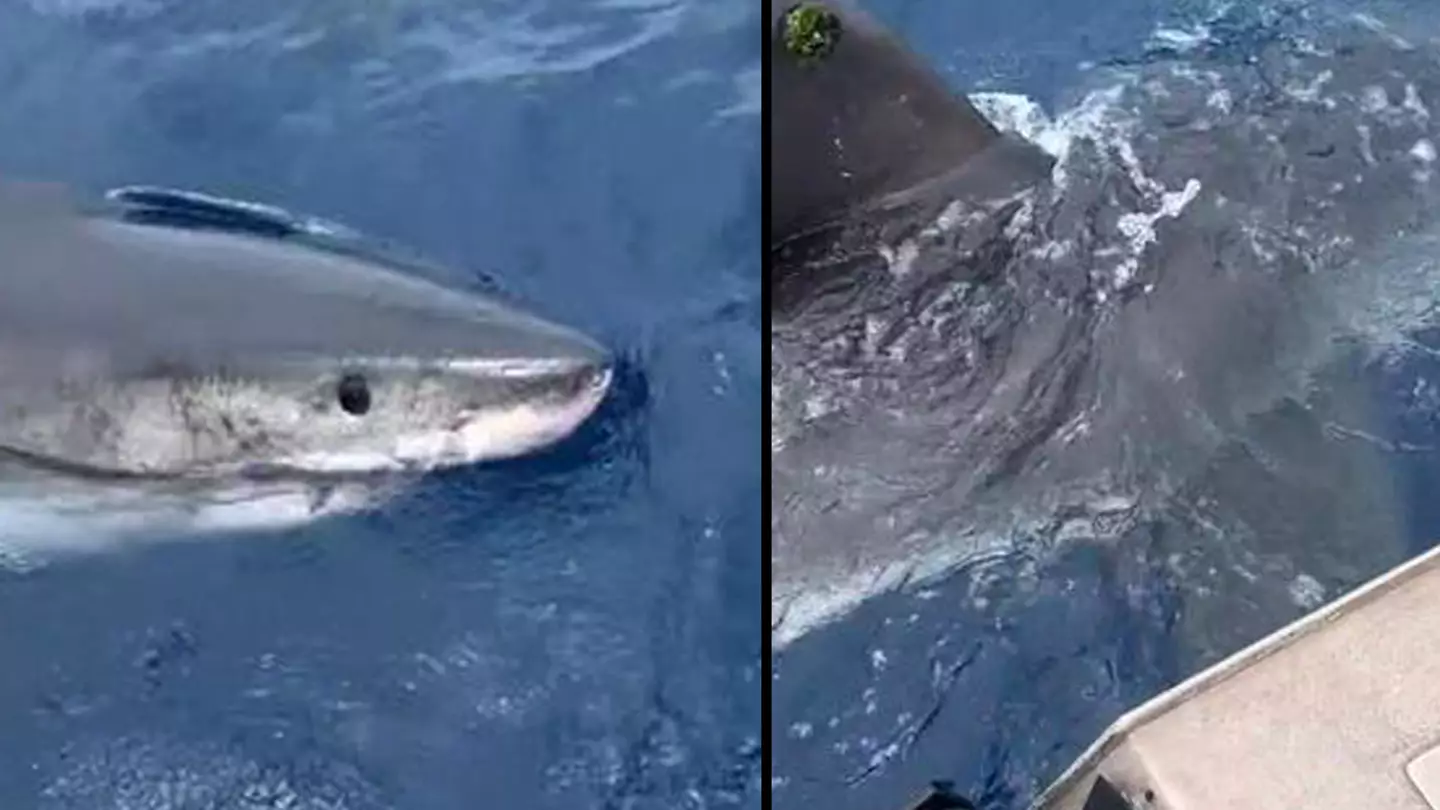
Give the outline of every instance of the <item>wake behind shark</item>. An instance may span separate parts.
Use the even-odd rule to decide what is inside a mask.
[[[938,78],[876,23],[849,6],[804,4],[835,16],[825,47],[797,55],[786,10],[772,16],[775,195],[771,220],[772,366],[772,638],[779,647],[873,595],[1009,549],[1019,535],[1054,542],[1111,540],[1161,512],[1221,531],[1274,529],[1275,542],[1339,543],[1358,532],[1374,545],[1398,544],[1397,500],[1375,443],[1364,440],[1369,413],[1347,361],[1427,320],[1428,306],[1394,307],[1396,290],[1428,291],[1436,267],[1422,260],[1438,198],[1434,170],[1440,125],[1426,103],[1440,97],[1440,53],[1357,22],[1310,41],[1278,38],[1244,61],[1203,49],[1106,72],[1109,82],[1052,122],[1005,97],[949,98]]]

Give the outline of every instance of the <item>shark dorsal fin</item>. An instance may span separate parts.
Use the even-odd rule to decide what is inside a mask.
[[[129,222],[183,228],[216,230],[272,238],[286,238],[309,234],[315,230],[312,223],[285,210],[271,206],[220,197],[193,191],[154,186],[127,186],[109,190],[104,197],[117,208],[119,217]]]
[[[858,9],[835,0],[806,0],[791,6],[782,1],[772,6],[770,40],[772,67],[770,78],[771,130],[769,137],[771,184],[770,245],[774,245],[873,200],[905,190],[956,169],[1000,138],[1000,134],[966,99],[955,94],[934,71],[881,26]]]

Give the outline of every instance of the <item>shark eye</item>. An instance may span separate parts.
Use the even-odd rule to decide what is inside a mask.
[[[367,382],[363,375],[350,373],[342,377],[337,386],[337,399],[342,410],[351,415],[360,416],[368,412],[372,404],[371,393]]]

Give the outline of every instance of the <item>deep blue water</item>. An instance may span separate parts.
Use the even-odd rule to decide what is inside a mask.
[[[0,173],[97,189],[124,183],[167,184],[277,204],[343,222],[492,278],[546,314],[600,336],[624,358],[614,397],[580,434],[542,457],[439,476],[381,511],[284,534],[234,536],[118,550],[0,577],[0,808],[87,808],[759,808],[761,797],[762,552],[759,69],[759,9],[742,0],[559,0],[555,2],[229,2],[225,0],[6,0],[0,8]]]
[[[1282,579],[1231,594],[1196,597],[1198,584],[1170,570],[1166,559],[1185,547],[1176,527],[1158,521],[1126,533],[1116,546],[1024,549],[970,566],[924,588],[875,597],[840,621],[815,631],[775,657],[772,797],[777,808],[899,809],[932,779],[949,779],[987,810],[1020,810],[1121,713],[1246,643],[1302,614],[1305,609]],[[1236,60],[1306,23],[1295,12],[1330,4],[1173,2],[1118,0],[1073,4],[1028,0],[1000,3],[876,0],[862,4],[896,31],[960,89],[992,89],[1026,93],[1053,110],[1072,98],[1086,64],[1142,59],[1152,33],[1160,26],[1186,28],[1203,19]],[[1330,598],[1432,544],[1440,534],[1440,434],[1439,355],[1417,351],[1347,368],[1360,381],[1380,439],[1394,444],[1383,456],[1394,481],[1400,536],[1389,546],[1379,537],[1358,537],[1344,548],[1265,547],[1265,551],[1316,573]],[[1396,0],[1338,9],[1367,11],[1417,39],[1440,36],[1431,5]],[[1435,351],[1440,335],[1423,332],[1415,339]],[[1222,548],[1213,557],[1227,562],[1239,557]],[[1248,541],[1232,539],[1238,552]]]

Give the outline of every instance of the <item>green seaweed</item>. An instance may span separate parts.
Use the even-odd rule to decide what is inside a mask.
[[[818,3],[800,3],[787,11],[784,17],[783,38],[786,49],[803,63],[814,63],[823,60],[834,51],[841,34],[841,24],[838,15]]]

